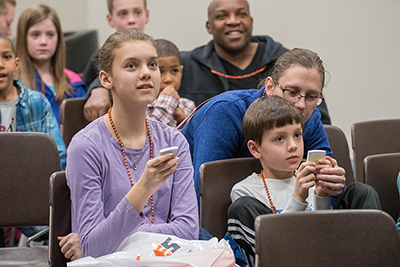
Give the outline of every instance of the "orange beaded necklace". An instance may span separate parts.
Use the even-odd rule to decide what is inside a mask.
[[[265,190],[267,194],[267,195],[271,208],[272,211],[275,215],[276,211],[275,206],[274,206],[268,189],[264,176],[263,170],[262,169],[260,175],[264,185]],[[295,172],[293,172],[293,176],[297,177]]]
[[[270,203],[271,209],[274,214],[276,213],[275,208],[272,201],[267,185],[264,177],[263,171],[262,169],[260,175],[264,185],[265,190],[267,194],[268,199]]]
[[[116,137],[120,144],[124,161],[128,175],[132,188],[134,184],[129,167],[127,161],[124,145],[119,135],[112,119],[111,113],[112,109],[111,107],[108,112],[108,114],[109,120],[114,132]],[[147,118],[145,118],[146,126],[150,144],[150,159],[153,159],[153,143],[149,125]],[[150,202],[151,202],[151,206],[152,218],[150,223],[144,223],[147,224],[152,224],[154,221],[154,215],[155,217],[154,210],[153,195],[151,195]]]

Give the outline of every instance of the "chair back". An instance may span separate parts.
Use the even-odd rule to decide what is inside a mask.
[[[37,132],[8,132],[0,134],[0,227],[49,225],[49,202],[48,179],[52,173],[61,169],[59,155],[56,144],[52,137],[46,134]],[[26,247],[0,248],[0,266],[48,266],[48,246],[39,246],[37,247]]]
[[[256,267],[273,266],[389,266],[400,266],[400,237],[395,224],[388,214],[379,210],[327,210],[325,211],[298,212],[262,215],[256,218],[255,225],[255,237]]]
[[[344,168],[346,172],[346,182],[347,186],[348,186],[355,181],[354,174],[350,157],[348,143],[345,135],[339,127],[331,125],[324,125],[325,130],[327,134],[331,149],[333,153],[332,157],[337,160],[339,166]]]
[[[70,190],[67,184],[66,176],[64,171],[60,171],[52,174],[50,178],[50,182],[49,186],[50,192],[50,223],[49,246],[49,262],[50,266],[58,267],[59,266],[67,266],[68,259],[66,259],[61,251],[57,237],[62,236],[68,235],[71,231],[71,209]]]
[[[400,153],[390,153],[386,154],[372,155],[366,157],[364,160],[364,173],[365,183],[372,186],[376,191],[378,193],[381,205],[383,211],[387,212],[396,222],[399,217],[400,207],[399,192],[397,188],[397,178],[400,171]]]
[[[61,120],[62,124],[62,134],[64,142],[67,148],[72,138],[75,134],[86,126],[89,122],[85,119],[83,111],[84,105],[86,101],[86,98],[69,98],[63,100],[62,105],[62,116]]]
[[[87,63],[90,59],[92,54],[98,49],[98,35],[97,30],[82,30],[84,31],[68,32],[64,32],[64,37],[66,48],[66,68],[75,72],[79,74],[84,72]]]
[[[380,120],[359,122],[353,124],[351,130],[352,146],[354,154],[355,177],[357,181],[364,182],[363,171],[363,161],[365,157],[369,155],[400,152],[400,138],[398,137],[400,133],[400,119],[392,119],[390,120]]]
[[[228,209],[231,203],[230,193],[233,186],[238,182],[255,172],[260,172],[262,168],[259,160],[252,157],[245,158],[239,158],[220,160],[202,164],[199,170],[200,211],[200,226],[206,229],[212,235],[220,239],[224,237],[227,231]]]
[[[53,172],[61,170],[59,154],[54,139],[47,134],[35,132],[9,132],[0,134],[0,215],[0,227],[43,225],[49,225],[49,214],[48,201],[49,197],[48,184],[48,180]]]

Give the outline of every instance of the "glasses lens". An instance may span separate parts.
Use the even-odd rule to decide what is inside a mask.
[[[313,96],[307,96],[306,99],[306,104],[312,106],[317,106],[321,104],[322,103],[322,99],[321,97]]]
[[[303,97],[300,93],[290,90],[286,89],[282,89],[284,98],[288,100],[293,103],[295,103],[300,100],[304,97],[305,99],[305,103],[310,106],[317,106],[321,104],[323,100],[321,96],[312,95]]]
[[[284,90],[284,93],[283,94],[285,99],[290,100],[288,101],[295,102],[299,100],[299,98],[298,100],[299,95],[298,93],[290,90]]]

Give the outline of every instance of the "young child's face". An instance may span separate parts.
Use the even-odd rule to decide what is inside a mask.
[[[178,92],[181,82],[181,80],[183,72],[183,67],[180,63],[178,57],[174,56],[170,56],[166,57],[160,57],[159,60],[159,64],[161,76],[161,82],[160,89],[161,91],[168,86],[173,86]]]
[[[301,162],[303,155],[304,146],[303,144],[301,124],[293,122],[293,124],[288,124],[279,128],[274,128],[265,132],[264,133],[261,146],[257,144],[259,153],[259,158],[264,170],[264,176],[270,178],[287,178],[291,176],[293,171],[295,171]]]
[[[50,61],[54,54],[57,48],[58,36],[56,28],[53,22],[48,18],[30,27],[27,33],[27,42],[28,52],[32,59],[36,62],[43,62]]]
[[[110,26],[111,27],[116,29],[116,31],[121,31],[127,29],[137,29],[143,31],[145,26],[148,22],[149,14],[148,10],[145,9],[144,4],[144,0],[113,0],[113,9],[112,14],[107,14],[107,19]]]
[[[112,90],[113,94],[114,105],[120,102],[141,103],[148,104],[152,103],[159,93],[160,83],[160,74],[156,49],[150,42],[144,41],[129,41],[124,43],[121,47],[114,50],[114,59],[112,65],[112,74],[106,74],[109,78],[110,83],[104,87]]]
[[[13,80],[15,72],[18,69],[19,65],[19,59],[15,57],[10,43],[8,40],[0,39],[0,91],[3,92],[4,90],[11,89],[13,86]]]

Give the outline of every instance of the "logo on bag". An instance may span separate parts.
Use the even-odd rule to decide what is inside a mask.
[[[169,236],[164,242],[159,245],[158,245],[156,249],[154,249],[155,256],[171,256],[173,252],[174,253],[181,248],[177,243],[170,243],[172,239]]]

